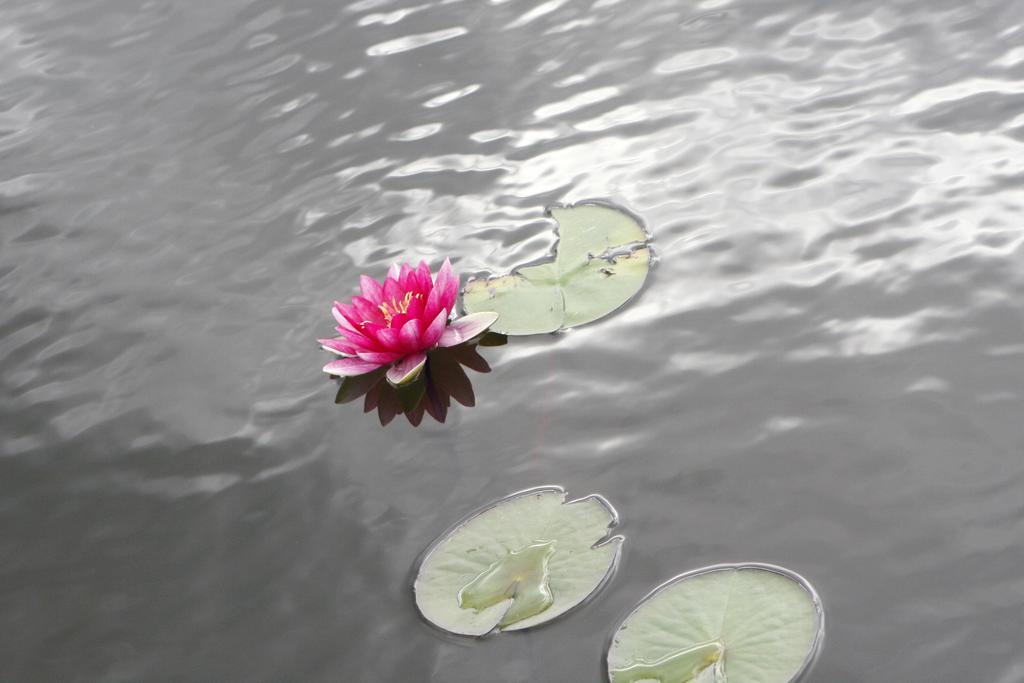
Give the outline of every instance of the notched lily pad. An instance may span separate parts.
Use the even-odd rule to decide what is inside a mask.
[[[610,683],[789,683],[796,680],[812,665],[823,640],[824,616],[820,600],[809,582],[787,569],[763,564],[716,565],[678,576],[652,592],[628,615],[615,632],[606,657]]]
[[[500,316],[491,329],[495,332],[510,335],[547,333],[592,322],[613,312],[632,298],[644,285],[651,263],[649,237],[638,220],[621,210],[595,203],[581,203],[572,206],[551,208],[548,213],[557,221],[559,239],[553,259],[545,262],[517,268],[507,275],[469,281],[463,291],[463,306],[467,313],[491,310]]]
[[[414,585],[417,608],[429,622],[442,629],[459,635],[482,636],[496,630],[504,631],[521,630],[545,623],[576,607],[601,588],[611,576],[620,556],[622,536],[608,536],[617,523],[615,510],[601,496],[593,495],[566,503],[566,490],[553,486],[527,490],[504,498],[477,512],[437,539],[428,549],[420,563]]]

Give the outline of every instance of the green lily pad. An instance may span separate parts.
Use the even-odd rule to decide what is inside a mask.
[[[500,315],[491,328],[494,332],[510,335],[547,333],[592,322],[613,312],[630,300],[643,286],[650,268],[651,256],[647,234],[639,221],[623,211],[599,204],[583,203],[571,206],[551,208],[548,213],[557,221],[559,239],[554,256],[550,261],[517,268],[507,275],[469,281],[463,291],[463,306],[467,313],[492,311]]]
[[[678,576],[649,594],[617,628],[606,656],[610,683],[788,683],[797,679],[811,665],[821,645],[824,631],[824,617],[821,603],[812,586],[805,579],[785,569],[768,564],[716,565]]]
[[[441,536],[430,546],[420,563],[414,585],[416,603],[422,615],[435,626],[459,635],[482,636],[495,630],[506,631],[527,629],[551,620],[576,607],[604,585],[617,565],[623,537],[608,535],[617,522],[615,510],[598,494],[566,502],[567,493],[560,487],[541,487],[514,494],[478,511]]]

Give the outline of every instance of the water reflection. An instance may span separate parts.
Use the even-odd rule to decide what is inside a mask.
[[[385,426],[402,413],[413,426],[419,426],[427,414],[440,423],[445,423],[453,399],[465,407],[475,406],[475,396],[471,382],[465,368],[481,373],[488,373],[492,368],[478,350],[478,346],[498,346],[507,343],[506,336],[489,332],[477,341],[448,348],[438,348],[429,352],[426,367],[418,380],[406,386],[396,388],[385,379],[386,367],[364,375],[340,379],[335,404],[350,403],[362,397],[364,401],[364,413],[376,410],[381,426]]]

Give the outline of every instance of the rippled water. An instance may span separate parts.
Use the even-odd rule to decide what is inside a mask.
[[[1024,248],[1024,8],[1018,0],[953,1],[673,0],[351,2],[255,0],[7,0],[0,3],[0,387],[4,412],[0,440],[0,656],[4,681],[596,681],[610,627],[651,587],[682,571],[717,562],[762,561],[788,565],[817,584],[829,615],[828,640],[812,681],[1022,681],[1024,604]],[[483,350],[495,371],[475,378],[478,407],[453,409],[447,425],[381,427],[355,405],[337,406],[314,338],[330,333],[329,300],[346,296],[361,271],[381,275],[392,260],[451,257],[465,275],[541,257],[552,244],[544,206],[586,198],[612,200],[643,216],[654,236],[660,262],[640,299],[613,319],[564,334]],[[426,543],[465,513],[512,490],[560,482],[574,495],[602,492],[618,507],[627,541],[620,573],[599,600],[542,631],[472,642],[445,639],[418,620],[409,591],[409,568]]]

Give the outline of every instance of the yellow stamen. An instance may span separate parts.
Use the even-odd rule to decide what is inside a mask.
[[[401,301],[396,301],[393,297],[390,301],[381,303],[378,307],[384,317],[386,324],[390,326],[393,318],[400,314],[405,314],[414,298],[419,299],[423,298],[421,293],[416,293],[411,291],[406,293]]]

